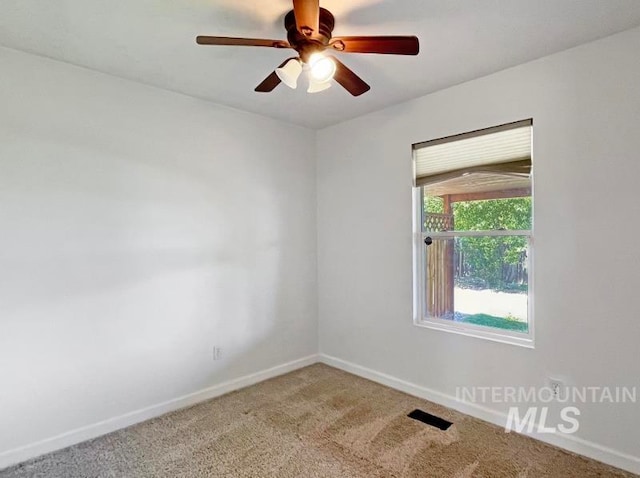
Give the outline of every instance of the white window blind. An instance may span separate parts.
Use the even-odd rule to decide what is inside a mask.
[[[529,175],[531,166],[531,138],[532,120],[525,120],[518,122],[425,142],[414,145],[414,176],[416,185],[422,185],[445,180],[472,173],[510,174]]]

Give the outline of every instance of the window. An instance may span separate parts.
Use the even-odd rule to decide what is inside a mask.
[[[414,178],[414,321],[417,325],[526,346],[533,346],[533,319],[531,311],[532,199],[531,173],[532,169],[532,120],[517,122],[413,145]]]

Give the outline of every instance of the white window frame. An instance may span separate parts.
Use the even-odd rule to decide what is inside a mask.
[[[413,322],[416,326],[509,344],[530,348],[534,348],[534,313],[533,306],[534,300],[533,285],[534,281],[533,260],[534,251],[533,230],[533,224],[530,230],[457,231],[435,232],[423,231],[423,219],[424,209],[422,187],[413,187]],[[529,274],[528,281],[528,314],[527,319],[528,329],[527,333],[500,329],[479,325],[426,316],[426,246],[424,240],[428,236],[434,239],[483,236],[513,236],[515,235],[528,237],[527,269]]]

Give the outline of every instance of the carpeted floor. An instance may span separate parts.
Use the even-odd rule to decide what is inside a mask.
[[[294,372],[200,404],[25,463],[0,472],[0,478],[37,477],[57,478],[126,477],[360,477],[492,477],[628,477],[635,476],[587,459],[573,455],[516,434],[506,434],[498,427],[326,366],[318,364]],[[417,407],[455,423],[445,432],[405,416]]]

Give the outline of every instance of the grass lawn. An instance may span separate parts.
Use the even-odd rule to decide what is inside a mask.
[[[475,314],[464,317],[461,322],[469,323],[507,330],[511,330],[523,332],[527,332],[528,328],[528,324],[525,322],[521,322],[516,320],[484,314]]]

